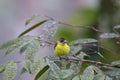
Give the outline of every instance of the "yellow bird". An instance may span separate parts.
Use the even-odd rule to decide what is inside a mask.
[[[65,56],[69,54],[70,52],[70,47],[67,43],[67,40],[63,39],[65,38],[60,38],[59,41],[58,40],[54,48],[55,50],[54,49],[54,54],[58,56]]]

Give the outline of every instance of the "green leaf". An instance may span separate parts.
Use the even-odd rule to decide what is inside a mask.
[[[94,70],[93,70],[92,66],[90,66],[85,69],[81,78],[81,80],[93,80],[94,76]]]
[[[95,76],[93,80],[105,80],[105,75],[98,74],[96,75]]]
[[[16,41],[17,40],[11,40],[5,43],[0,46],[0,50],[7,48],[14,44]]]
[[[20,37],[16,39],[14,44],[10,46],[9,47],[6,53],[6,55],[11,54],[9,53],[13,53],[19,50],[24,46],[31,43],[32,41],[37,40],[37,37],[29,36],[22,36],[24,37]]]
[[[0,73],[1,73],[5,70],[6,64],[0,64]]]
[[[24,53],[27,48],[28,48],[29,44],[24,45],[26,46],[21,47],[20,52],[20,53]]]
[[[82,59],[86,56],[90,57],[88,56],[90,55],[85,54],[84,52],[80,52],[80,54],[76,56]]]
[[[12,61],[13,62],[9,62],[6,66],[4,73],[4,80],[14,80],[15,74],[16,76],[17,68],[17,64]]]
[[[24,67],[23,67],[21,71],[21,75],[28,72]]]
[[[90,43],[97,42],[97,41],[98,40],[89,38],[87,39],[81,39],[75,40],[70,43],[71,49],[71,53],[73,54],[77,54],[82,48],[82,44]]]
[[[38,80],[49,68],[49,66],[47,64],[44,68],[39,71],[35,77],[35,79],[33,80]]]
[[[115,61],[111,63],[111,64],[115,66],[119,66],[120,68],[120,59],[119,61]]]
[[[89,43],[97,42],[97,40],[95,39],[90,38],[86,39],[81,39],[75,40],[70,43],[70,45],[79,45]]]
[[[70,69],[66,69],[68,70],[61,70],[62,73],[60,74],[64,76],[62,77],[63,79],[61,80],[71,80],[72,79],[74,75],[74,71]]]
[[[114,77],[120,75],[120,69],[118,68],[110,68],[112,69],[108,70],[107,74],[110,76]]]
[[[27,25],[33,20],[41,16],[39,15],[34,15],[30,17],[25,23],[25,25]]]
[[[116,25],[115,27],[114,25],[114,29],[120,29],[120,25]]]
[[[71,50],[72,55],[73,54],[77,54],[82,48],[82,46],[81,45],[73,46],[74,45],[70,46]]]
[[[59,66],[57,66],[54,62],[54,61],[49,60],[51,59],[46,59],[46,61],[49,66],[51,70],[52,71],[54,72],[52,73],[58,76],[61,72]]]
[[[31,42],[27,48],[26,50],[26,54],[25,59],[34,60],[35,55],[37,54],[40,48],[40,44],[38,40],[35,40],[31,41]]]
[[[75,76],[72,80],[80,80],[80,77],[79,76]]]
[[[30,65],[31,67],[32,63],[30,60],[25,60],[23,63],[23,68],[27,70],[26,71],[30,73],[31,75],[31,70]]]
[[[105,38],[103,39],[108,38],[116,38],[120,37],[118,34],[114,33],[104,33],[100,35],[100,38]]]
[[[36,61],[34,61],[30,67],[31,71],[32,74],[37,73],[47,65],[44,59],[43,58]]]
[[[101,71],[103,70],[101,70],[97,67],[95,66],[91,66],[93,69],[97,74],[103,75],[105,74]]]
[[[106,79],[104,80],[113,80],[113,79],[107,76],[106,75]]]
[[[20,37],[26,34],[34,29],[38,27],[44,23],[48,21],[49,20],[44,20],[34,25],[20,34],[18,37]]]
[[[74,75],[75,75],[79,74],[81,65],[83,63],[79,62],[76,62],[78,63],[71,63],[70,68],[71,69],[74,71]]]

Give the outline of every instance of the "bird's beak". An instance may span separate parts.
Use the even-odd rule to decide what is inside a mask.
[[[63,43],[67,43],[67,39],[66,41],[65,39]]]

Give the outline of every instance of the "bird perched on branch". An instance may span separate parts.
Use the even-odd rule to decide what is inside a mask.
[[[65,56],[69,54],[70,52],[70,47],[67,43],[67,40],[63,39],[65,38],[60,38],[59,41],[57,41],[56,45],[54,47],[54,54],[57,56]]]

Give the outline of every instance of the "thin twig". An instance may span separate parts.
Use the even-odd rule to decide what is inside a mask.
[[[104,33],[104,32],[99,30],[94,27],[90,26],[75,26],[64,22],[58,21],[58,25],[59,24],[61,24],[71,27],[77,28],[81,28],[85,29],[83,28],[90,29],[91,29],[95,31],[100,33]],[[56,20],[53,18],[49,16],[45,15],[45,17],[50,18],[48,19],[56,21],[58,20]]]

